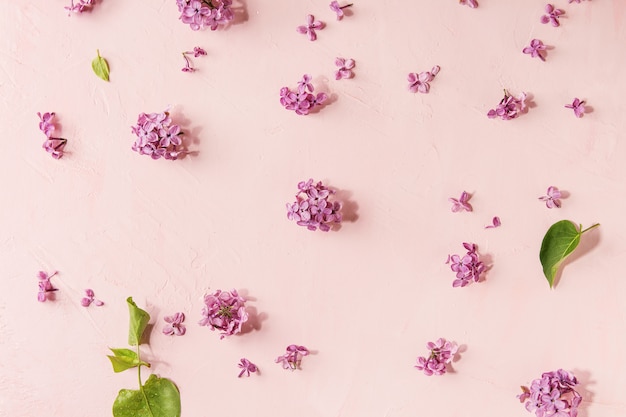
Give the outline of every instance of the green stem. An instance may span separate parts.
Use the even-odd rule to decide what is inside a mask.
[[[594,228],[600,226],[600,225],[601,224],[597,223],[591,226],[586,229],[582,230],[579,234],[581,235],[589,230],[590,230]],[[582,229],[582,225],[580,225],[581,230]]]
[[[138,370],[138,375],[139,389],[143,396],[150,415],[154,415],[152,411],[146,394],[145,393],[143,384],[142,386],[141,373],[141,367],[143,363],[140,358],[140,354],[139,343],[137,345],[137,358],[139,362],[139,364],[137,368]]]

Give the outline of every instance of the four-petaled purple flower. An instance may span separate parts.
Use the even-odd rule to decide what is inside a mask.
[[[465,211],[472,212],[473,210],[472,206],[468,202],[471,197],[471,195],[465,191],[463,191],[459,199],[451,198],[447,199],[453,204],[450,211],[454,212]]]
[[[348,4],[340,7],[338,1],[334,0],[332,0],[329,6],[331,10],[335,12],[337,16],[337,20],[342,20],[345,14],[343,10],[345,8],[351,7],[354,4]]]
[[[501,226],[501,221],[499,217],[498,216],[494,216],[492,220],[492,224],[491,225],[487,225],[486,224],[485,229],[493,228],[496,228]]]
[[[245,373],[247,377],[249,377],[251,372],[252,373],[257,372],[258,369],[257,366],[245,358],[241,358],[238,367],[242,369],[239,374],[238,377],[242,377]]]
[[[313,15],[309,14],[306,18],[308,23],[305,25],[299,26],[296,28],[297,32],[303,34],[307,34],[310,40],[311,41],[315,41],[317,38],[316,30],[322,30],[325,26],[324,22],[316,21]]]
[[[335,72],[335,77],[337,81],[343,78],[352,78],[354,75],[352,70],[355,66],[355,61],[352,59],[346,59],[338,57],[335,61],[336,66],[340,68]]]
[[[537,57],[544,61],[545,61],[544,51],[546,50],[546,47],[541,40],[537,39],[532,39],[530,45],[523,49],[523,53],[532,55],[530,57]]]
[[[95,0],[76,0],[76,4],[74,0],[70,0],[70,6],[66,6],[65,9],[68,10],[68,16],[71,15],[71,12],[80,13],[90,10],[93,5],[95,5]]]
[[[467,5],[472,8],[477,8],[478,6],[478,4],[476,0],[459,0],[459,3],[463,5]]]
[[[293,370],[300,369],[301,362],[303,357],[309,355],[309,350],[305,347],[292,344],[292,345],[287,346],[286,351],[284,355],[278,357],[275,361],[277,363],[281,363],[284,369],[289,369]]]
[[[95,294],[93,290],[91,289],[86,289],[85,291],[85,295],[86,296],[81,299],[81,304],[83,307],[87,307],[91,305],[92,303],[96,305],[96,306],[100,306],[104,305],[104,302],[95,298]]]
[[[220,339],[235,334],[240,333],[243,325],[249,318],[245,305],[245,299],[241,297],[235,289],[229,292],[227,291],[216,290],[213,294],[205,295],[204,300],[205,306],[202,310],[202,319],[198,322],[202,326],[209,326],[213,330],[218,330],[222,331]]]
[[[572,103],[571,105],[566,105],[563,107],[567,108],[575,110],[574,111],[575,116],[579,118],[583,117],[584,114],[586,109],[585,108],[585,101],[581,101],[580,99],[576,98],[575,98]]]
[[[176,0],[178,10],[181,14],[179,18],[184,24],[189,24],[191,29],[195,31],[209,26],[211,30],[215,30],[221,25],[226,25],[234,18],[234,14],[231,8],[232,4],[232,0]]]
[[[174,160],[186,152],[181,136],[183,133],[178,125],[173,124],[168,111],[158,113],[141,113],[138,117],[137,125],[131,127],[131,130],[137,137],[131,149],[143,155],[149,155],[154,159],[158,159],[162,157],[169,160]]]
[[[52,286],[50,279],[58,273],[56,271],[49,275],[43,271],[39,271],[38,276],[39,280],[38,285],[39,290],[37,298],[39,302],[44,302],[48,299],[49,293],[59,290]]]
[[[308,115],[315,107],[320,106],[326,101],[328,97],[326,93],[313,94],[314,88],[310,81],[311,81],[311,75],[305,74],[300,82],[298,82],[298,88],[296,93],[287,87],[282,87],[280,91],[280,103],[288,110],[292,110],[299,115]]]
[[[173,315],[164,317],[164,321],[168,323],[162,330],[163,334],[168,335],[172,335],[181,336],[186,333],[186,327],[182,324],[185,319],[185,315],[181,312],[177,312]]]
[[[288,219],[296,221],[298,225],[307,227],[310,231],[320,230],[326,232],[330,230],[332,223],[339,223],[343,220],[340,211],[341,205],[338,201],[331,202],[327,199],[336,192],[323,185],[321,181],[313,185],[313,178],[305,182],[303,181],[298,184],[298,191],[295,202],[286,204]]]
[[[551,4],[547,4],[545,7],[545,11],[547,14],[542,16],[540,21],[544,24],[550,22],[554,27],[558,27],[560,24],[559,18],[566,13],[562,9],[557,9]]]
[[[551,186],[547,190],[547,195],[539,197],[538,199],[546,202],[546,207],[551,208],[561,208],[561,203],[560,199],[562,195],[561,191],[557,187]]]
[[[558,371],[543,373],[541,378],[533,380],[529,388],[524,386],[521,387],[523,393],[516,396],[524,404],[527,411],[535,413],[537,417],[576,417],[578,413],[578,407],[582,400],[582,396],[573,388],[578,384],[576,377],[572,374],[559,368]]]
[[[473,281],[478,282],[482,273],[486,270],[486,267],[482,261],[480,261],[477,251],[477,246],[473,243],[462,243],[467,252],[465,256],[456,255],[449,255],[446,263],[451,263],[451,270],[456,273],[456,279],[452,282],[453,287],[464,287]]]
[[[424,93],[428,93],[430,88],[429,82],[431,82],[440,70],[440,66],[435,66],[429,71],[418,73],[409,73],[407,78],[409,82],[408,90],[413,93],[419,92]]]
[[[447,341],[443,338],[439,338],[436,342],[428,342],[426,346],[430,353],[428,357],[421,356],[417,358],[417,365],[415,365],[415,369],[422,370],[427,376],[438,375],[443,375],[446,371],[446,365],[451,363],[458,350],[458,347],[456,343]]]
[[[507,90],[504,90],[504,97],[496,108],[490,110],[487,114],[489,118],[499,118],[502,120],[510,120],[516,118],[526,110],[526,94],[522,93],[517,97],[510,95]]]
[[[55,127],[53,120],[55,116],[55,112],[46,112],[42,115],[39,111],[37,114],[40,118],[39,129],[45,134],[46,138],[42,146],[53,158],[60,159],[64,153],[64,148],[67,142],[67,139],[55,137],[52,137]]]

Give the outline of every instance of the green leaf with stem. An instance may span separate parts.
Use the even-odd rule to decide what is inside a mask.
[[[137,367],[140,365],[150,367],[150,364],[140,361],[139,358],[138,353],[129,349],[118,349],[110,348],[114,355],[107,355],[111,362],[113,367],[114,372],[118,373],[131,368]]]
[[[181,413],[180,393],[175,384],[170,380],[166,378],[161,378],[155,375],[151,375],[143,386],[138,390],[132,390],[124,389],[120,390],[112,409],[114,417],[179,417]]]
[[[129,333],[128,337],[128,341],[131,346],[138,346],[144,331],[150,319],[150,315],[145,311],[138,307],[133,300],[132,297],[128,297],[127,301],[129,309],[130,317]]]
[[[544,274],[551,288],[554,286],[554,280],[559,268],[563,262],[576,248],[579,245],[582,234],[600,225],[595,224],[586,229],[582,230],[582,225],[578,228],[574,223],[568,220],[562,220],[552,225],[546,233],[543,239],[539,255]]]
[[[94,72],[97,76],[105,81],[109,82],[109,67],[107,61],[99,55],[99,50],[97,50],[97,57],[92,60],[92,68]]]

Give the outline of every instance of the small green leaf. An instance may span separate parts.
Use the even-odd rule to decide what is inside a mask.
[[[131,346],[136,346],[140,344],[140,340],[143,333],[150,319],[150,315],[145,311],[139,308],[135,303],[132,298],[133,297],[128,297],[127,301],[129,308],[130,317],[130,321],[128,341]]]
[[[128,349],[119,349],[109,348],[114,354],[114,356],[108,355],[107,356],[110,360],[112,364],[115,373],[121,372],[128,369],[133,368],[138,366],[140,362],[136,352]]]
[[[109,67],[107,61],[99,55],[99,50],[97,50],[97,56],[92,62],[92,68],[94,72],[97,76],[105,81],[109,82]]]
[[[155,375],[150,375],[144,386],[139,390],[132,390],[124,389],[120,390],[112,409],[114,417],[180,417],[181,411],[180,394],[175,384],[170,380],[166,378],[160,378]]]
[[[544,274],[551,288],[554,286],[554,279],[562,262],[575,250],[579,243],[581,235],[586,231],[600,225],[596,224],[584,230],[580,229],[572,222],[568,220],[562,220],[552,225],[546,233],[543,239],[539,255]]]

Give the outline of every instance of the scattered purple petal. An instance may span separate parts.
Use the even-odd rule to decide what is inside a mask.
[[[243,325],[249,318],[245,305],[245,299],[241,297],[235,289],[231,291],[225,291],[217,290],[212,294],[205,295],[204,300],[205,306],[202,310],[202,314],[203,318],[199,321],[199,325],[209,327],[213,330],[218,330],[222,332],[220,339],[231,335],[240,333]]]
[[[242,369],[239,374],[238,377],[242,377],[245,373],[247,377],[249,377],[251,372],[252,373],[257,372],[258,369],[257,366],[245,358],[241,358],[240,362],[237,366]]]
[[[308,115],[316,106],[322,106],[328,97],[326,93],[313,94],[314,87],[311,83],[311,75],[305,74],[300,82],[298,82],[298,88],[296,93],[287,87],[282,87],[280,91],[280,103],[288,110],[292,110],[299,115]]]
[[[303,357],[310,354],[309,350],[305,347],[291,344],[287,347],[284,355],[278,357],[275,361],[277,363],[281,363],[284,369],[288,369],[292,370],[300,369],[301,362]]]
[[[185,320],[185,316],[183,312],[178,312],[173,315],[164,317],[164,321],[169,324],[163,328],[162,332],[166,335],[172,335],[181,336],[186,333],[186,327],[182,324]]]
[[[331,10],[335,12],[337,16],[337,20],[342,20],[345,14],[343,10],[345,8],[347,8],[353,6],[353,4],[349,4],[342,6],[339,5],[338,1],[335,0],[331,1],[331,2],[329,6]]]
[[[540,20],[542,24],[546,24],[550,22],[552,26],[557,27],[561,25],[559,20],[560,16],[564,15],[566,12],[560,9],[556,9],[552,4],[546,4],[545,9],[546,15],[543,15]]]
[[[440,66],[434,66],[431,71],[422,72],[418,74],[416,73],[409,73],[407,79],[409,83],[408,90],[413,93],[419,92],[425,94],[429,92],[430,88],[430,83],[438,73],[440,70]]]
[[[424,372],[424,374],[428,376],[445,374],[447,369],[447,365],[451,363],[458,351],[458,347],[456,343],[447,341],[443,338],[439,338],[436,342],[428,342],[426,346],[430,352],[427,358],[421,356],[417,358],[417,364],[415,368]]]
[[[299,33],[308,35],[310,41],[315,41],[317,38],[316,30],[320,30],[324,28],[325,24],[320,21],[316,21],[313,15],[309,14],[306,18],[307,18],[307,24],[302,26],[298,26],[296,29]]]
[[[489,111],[487,115],[490,118],[499,118],[502,120],[509,120],[514,119],[525,112],[527,108],[525,101],[527,97],[525,93],[521,93],[518,98],[511,95],[505,89],[504,93],[504,97],[496,108]]]
[[[453,204],[450,211],[455,212],[464,211],[473,212],[473,207],[468,202],[471,197],[471,195],[465,191],[463,191],[459,199],[451,198],[447,199]]]
[[[537,57],[543,61],[545,61],[545,53],[546,47],[541,40],[537,39],[532,39],[530,45],[524,48],[523,51],[524,54],[530,54],[532,58]]]
[[[340,68],[335,72],[335,76],[336,80],[351,78],[355,75],[352,70],[355,66],[355,61],[352,59],[346,59],[337,57],[335,61],[336,66]]]
[[[571,105],[565,105],[564,107],[566,108],[573,109],[574,113],[577,118],[582,118],[586,110],[585,105],[585,101],[583,101],[579,100],[581,99],[575,98],[572,103]]]
[[[81,299],[81,304],[83,307],[87,307],[91,305],[92,303],[96,305],[97,306],[101,306],[105,303],[95,298],[94,290],[90,289],[86,289],[85,294],[86,296]]]
[[[477,251],[477,246],[472,243],[465,243],[464,241],[463,245],[467,252],[465,256],[455,255],[450,255],[451,270],[456,273],[456,278],[453,282],[453,287],[463,287],[467,285],[471,282],[478,282],[482,273],[486,270],[484,263],[479,259],[480,257]]]
[[[56,271],[49,275],[49,274],[43,271],[39,271],[38,276],[39,280],[38,285],[39,290],[37,298],[39,302],[46,302],[49,298],[49,293],[53,292],[59,289],[54,288],[50,281],[50,279],[56,275],[58,271]]]
[[[561,208],[561,203],[560,198],[562,198],[562,193],[557,187],[551,186],[547,190],[547,195],[539,197],[538,199],[546,203],[546,207],[551,209],[556,207],[557,208]]]
[[[501,221],[499,217],[495,216],[492,220],[492,224],[490,225],[485,226],[485,229],[501,227]]]
[[[472,8],[477,8],[478,6],[478,4],[476,0],[459,0],[459,4],[463,5],[467,5]]]
[[[313,178],[305,182],[303,181],[298,184],[298,193],[296,193],[296,201],[290,204],[286,203],[287,211],[287,216],[289,220],[296,221],[299,226],[303,226],[312,231],[319,230],[326,232],[330,230],[333,223],[341,223],[342,219],[341,211],[341,204],[336,201],[329,201],[329,197],[336,192],[323,185],[321,181],[313,185]]]

